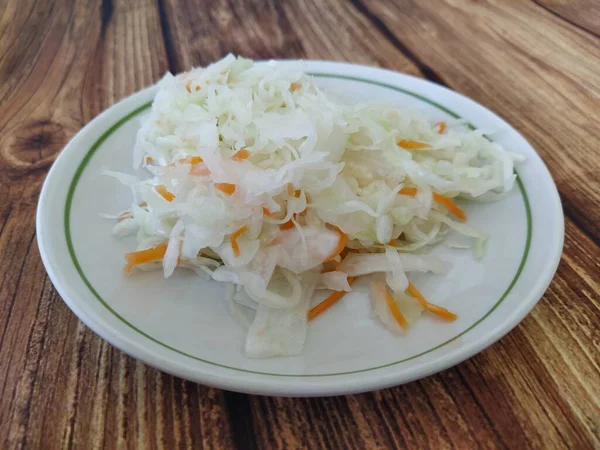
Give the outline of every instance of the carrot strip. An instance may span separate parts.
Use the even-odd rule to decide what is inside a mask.
[[[150,164],[154,161],[152,157],[148,156],[145,159],[146,164]]]
[[[402,195],[406,195],[409,196],[414,197],[417,195],[418,189],[415,187],[403,187],[398,193]]]
[[[403,139],[398,141],[397,140],[397,145],[405,149],[412,150],[425,149],[430,147],[429,145],[424,143],[412,140],[407,140]]]
[[[294,197],[299,198],[301,194],[302,191],[300,190],[295,190],[294,193]]]
[[[396,302],[388,290],[384,286],[386,299],[387,304],[391,311],[394,317],[398,324],[401,328],[406,330],[408,327],[408,323],[402,314],[398,307]]]
[[[239,246],[237,242],[237,240],[243,233],[247,231],[247,226],[243,226],[232,234],[230,240],[231,240],[231,244],[234,256],[239,257],[240,255],[240,251]]]
[[[275,213],[271,212],[271,211],[264,207],[262,209],[264,215],[268,217],[274,217],[275,215]]]
[[[461,220],[466,220],[466,215],[464,211],[450,198],[438,193],[433,192],[433,200],[440,204],[444,206],[456,217]],[[415,187],[405,187],[400,190],[399,194],[413,197],[417,195],[418,189]]]
[[[412,283],[409,283],[408,287],[406,291],[409,295],[417,299],[425,310],[437,315],[442,318],[448,321],[453,321],[457,319],[457,315],[440,306],[431,303],[427,301],[424,297],[416,288]]]
[[[351,249],[347,247],[346,247],[341,251],[339,256],[344,260],[348,255],[350,252],[351,254]]]
[[[226,194],[231,195],[235,192],[236,188],[236,184],[222,183],[215,183],[215,187],[220,190]]]
[[[435,124],[434,127],[438,129],[437,133],[439,134],[443,134],[446,131],[447,127],[447,123],[444,121],[442,121]]]
[[[296,82],[292,82],[290,85],[290,91],[293,92],[297,91],[297,90],[301,89],[302,85],[301,83]]]
[[[188,157],[180,159],[179,160],[180,163],[185,164],[190,164],[194,165],[197,164],[204,162],[202,157],[198,156],[188,156]]]
[[[240,161],[248,159],[251,155],[249,151],[244,148],[242,148],[232,156],[232,160],[236,161]]]
[[[172,193],[168,191],[164,185],[159,185],[155,187],[157,193],[161,195],[166,201],[171,202],[176,196]]]
[[[133,217],[132,213],[130,212],[124,212],[117,217],[117,221],[120,222],[124,221],[125,220]]]
[[[202,158],[199,156],[187,156],[187,157],[179,159],[178,162],[182,164],[191,164],[192,166],[199,164],[204,162]],[[175,162],[169,164],[169,168],[175,166]],[[194,169],[194,167],[192,167],[190,174]]]
[[[309,310],[307,317],[309,321],[313,319],[319,315],[339,301],[346,293],[346,291],[336,291],[329,296],[321,302]],[[351,286],[356,277],[348,277],[348,282]]]
[[[195,89],[196,92],[200,90],[202,88],[200,86],[196,86]]]
[[[187,91],[190,93],[191,93],[191,84],[189,81],[185,86]]]
[[[279,228],[282,230],[287,230],[292,228],[295,226],[291,219],[289,221],[280,225]]]
[[[339,238],[338,244],[331,254],[324,261],[330,261],[337,257],[344,249],[346,245],[348,239],[346,234],[341,231],[338,227],[329,224],[328,227],[334,231],[338,234]]]
[[[466,220],[466,215],[462,209],[456,205],[452,199],[443,195],[434,192],[433,197],[434,201],[444,206],[456,217],[461,220]]]
[[[126,264],[123,271],[127,274],[131,273],[133,267],[148,262],[160,260],[164,257],[167,248],[167,244],[166,242],[151,248],[133,252],[127,253],[125,255]]]

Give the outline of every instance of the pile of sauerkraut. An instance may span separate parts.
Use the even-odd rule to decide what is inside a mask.
[[[125,273],[138,269],[162,269],[166,278],[178,267],[191,269],[202,275],[228,284],[226,300],[231,312],[248,330],[245,349],[249,358],[299,354],[303,347],[310,321],[342,298],[356,277],[370,275],[373,311],[393,333],[403,333],[424,311],[451,321],[457,316],[443,307],[428,302],[406,278],[413,271],[444,273],[449,265],[423,250],[444,239],[451,229],[471,238],[477,258],[482,255],[486,236],[466,225],[466,215],[453,199],[490,198],[511,190],[515,177],[512,164],[520,159],[457,120],[433,123],[416,111],[380,104],[341,105],[328,98],[298,64],[258,63],[229,55],[217,63],[175,76],[168,74],[162,79],[150,113],[143,119],[133,151],[134,169],[143,168],[150,176],[143,178],[109,172],[133,190],[132,208],[119,214],[113,234],[120,236],[136,233],[138,248],[126,255]],[[334,291],[321,303],[312,302],[315,289]]]

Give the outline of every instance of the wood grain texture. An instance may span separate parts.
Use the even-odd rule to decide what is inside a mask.
[[[600,88],[598,42],[579,7],[586,2],[453,1],[436,2],[343,0],[257,1],[132,0],[125,2],[28,1],[0,0],[0,257],[4,265],[0,273],[0,448],[182,448],[262,449],[339,448],[600,449],[600,278],[598,156],[599,127],[595,122]],[[497,111],[520,129],[539,151],[558,182],[567,212],[565,250],[556,278],[536,308],[515,330],[489,349],[454,368],[410,384],[373,393],[332,398],[297,399],[257,397],[211,389],[158,372],[130,358],[97,337],[70,313],[45,275],[34,238],[35,208],[43,177],[62,146],[84,124],[118,99],[157,80],[166,70],[179,71],[214,61],[229,51],[255,58],[313,58],[343,60],[395,69],[442,82]]]
[[[307,0],[278,2],[273,0],[232,1],[228,0],[202,1],[161,0],[164,4],[166,37],[170,45],[174,71],[183,71],[195,66],[208,64],[230,53],[236,54],[255,59],[284,59],[303,58],[348,61],[370,65],[382,65],[395,70],[415,74],[419,71],[412,62],[404,56],[357,10],[348,2],[339,0],[331,1]]]
[[[535,0],[536,3],[573,25],[589,32],[597,37],[600,37],[600,6],[597,1],[593,0]]]

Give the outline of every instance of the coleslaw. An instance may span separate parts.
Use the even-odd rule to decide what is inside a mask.
[[[445,274],[450,264],[424,252],[454,231],[472,239],[476,258],[483,256],[486,234],[469,226],[466,214],[455,199],[493,200],[512,190],[516,175],[512,167],[523,158],[506,150],[456,119],[434,123],[418,111],[376,103],[340,104],[327,97],[299,64],[258,63],[230,55],[216,63],[175,76],[168,73],[161,81],[150,112],[142,121],[133,152],[134,167],[150,175],[143,178],[115,172],[106,172],[130,188],[134,197],[131,208],[117,215],[114,236],[136,235],[138,248],[125,255],[125,272],[160,269],[167,278],[179,267],[190,269],[205,277],[228,284],[226,303],[232,313],[248,331],[245,346],[246,356],[257,358],[300,354],[310,322],[342,298],[357,277],[371,276],[371,299],[374,313],[392,333],[404,334],[422,314],[432,314],[451,322],[457,314],[426,300],[406,276],[413,271]],[[312,305],[314,290],[334,291],[324,301]]]

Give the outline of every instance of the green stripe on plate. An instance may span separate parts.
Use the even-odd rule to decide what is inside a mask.
[[[64,229],[68,250],[75,268],[84,283],[97,300],[113,315],[128,327],[149,340],[163,347],[176,353],[207,364],[246,373],[283,377],[317,377],[345,375],[377,370],[416,359],[445,346],[458,339],[480,324],[495,311],[509,294],[521,275],[530,250],[532,231],[532,221],[530,205],[526,190],[522,181],[518,175],[516,181],[523,199],[527,218],[526,241],[521,261],[512,280],[502,295],[489,310],[478,320],[459,334],[436,346],[412,356],[386,364],[358,370],[334,373],[312,374],[286,374],[255,371],[231,366],[203,359],[171,346],[157,339],[135,326],[116,311],[107,303],[93,286],[83,271],[76,254],[72,240],[70,223],[73,198],[78,183],[86,167],[93,156],[110,136],[124,124],[132,118],[150,107],[153,102],[148,102],[126,115],[104,132],[90,148],[78,167],[69,186],[66,199],[64,217]],[[428,98],[418,94],[393,85],[363,78],[326,73],[309,73],[316,77],[341,79],[360,82],[390,89],[413,97],[433,106],[454,118],[461,118],[458,114]],[[469,122],[468,127],[475,128]]]

